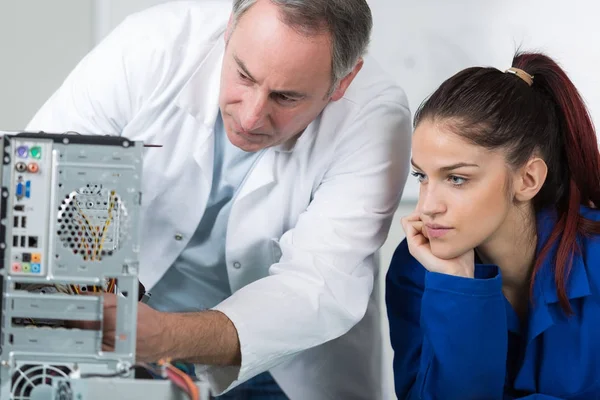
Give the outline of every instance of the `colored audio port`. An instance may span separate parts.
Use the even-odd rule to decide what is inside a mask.
[[[32,263],[31,266],[31,272],[34,273],[39,274],[41,270],[41,265],[38,263]]]
[[[21,158],[27,158],[28,154],[28,147],[26,146],[19,146],[16,151],[18,157]]]
[[[17,262],[16,262],[12,264],[12,269],[11,267],[12,272],[21,272],[21,264]]]
[[[33,253],[31,256],[31,261],[34,263],[40,263],[41,261],[41,254],[39,253]]]
[[[25,273],[29,273],[31,270],[31,265],[28,263],[23,263],[22,266],[22,271]]]
[[[35,146],[30,149],[31,158],[40,159],[41,157],[42,150],[41,149],[39,146]]]
[[[39,170],[39,166],[37,163],[33,162],[28,164],[27,168],[30,173],[37,173]]]
[[[15,168],[17,172],[25,172],[27,169],[27,165],[23,162],[18,162],[15,164]]]

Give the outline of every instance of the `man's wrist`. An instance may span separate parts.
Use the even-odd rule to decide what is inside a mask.
[[[165,358],[201,364],[218,365],[239,365],[241,361],[240,347],[237,332],[231,320],[224,314],[219,311],[208,310],[194,313],[164,313],[163,342],[161,352]]]
[[[162,330],[161,335],[162,338],[159,353],[161,354],[161,358],[166,359],[180,360],[182,357],[180,349],[186,346],[182,344],[179,337],[180,330],[176,329],[178,322],[176,313],[161,312],[161,321],[160,321]]]

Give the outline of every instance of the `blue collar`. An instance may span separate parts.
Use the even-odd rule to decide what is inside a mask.
[[[556,283],[554,275],[554,261],[559,243],[557,240],[553,245],[542,263],[541,267],[538,272],[534,286],[534,302],[542,300],[548,304],[555,303],[559,301],[556,289]],[[591,291],[586,267],[582,252],[583,251],[581,239],[578,239],[579,249],[574,255],[570,272],[566,285],[567,295],[569,299],[574,299],[590,295]],[[543,210],[537,214],[537,227],[538,241],[536,254],[540,253],[556,223],[556,212],[552,210]]]
[[[558,298],[554,273],[554,260],[558,247],[559,242],[555,242],[550,248],[538,271],[535,282],[529,312],[526,336],[528,344],[555,323],[555,317],[563,311],[558,309]],[[569,300],[584,297],[591,294],[589,279],[583,253],[585,250],[582,245],[582,238],[578,238],[579,251],[574,254],[571,268],[566,285],[567,296]],[[539,254],[549,237],[557,221],[556,212],[552,210],[543,210],[537,214],[537,228],[538,242],[535,254]],[[478,264],[475,273],[475,278],[482,279],[491,278],[500,272],[497,266]],[[523,333],[519,321],[507,300],[507,321],[509,331],[519,334]],[[590,210],[582,210],[583,215]]]
[[[538,271],[533,291],[533,298],[531,303],[527,335],[527,343],[531,343],[534,339],[555,324],[557,316],[563,312],[559,309],[554,272],[554,260],[559,243],[555,242],[551,247]],[[584,297],[591,294],[586,265],[583,258],[582,238],[578,238],[579,250],[574,254],[570,272],[566,285],[567,296],[569,300]],[[543,210],[537,214],[537,229],[538,241],[536,255],[541,251],[556,224],[557,219],[556,212],[552,210]]]

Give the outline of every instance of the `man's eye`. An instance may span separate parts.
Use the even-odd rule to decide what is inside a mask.
[[[292,104],[298,101],[298,99],[282,94],[274,94],[274,97],[277,102],[282,103],[288,104]]]

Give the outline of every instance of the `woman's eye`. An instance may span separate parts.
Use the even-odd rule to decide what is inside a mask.
[[[417,178],[418,182],[423,182],[425,179],[426,178],[424,174],[421,173],[416,171],[412,171],[411,174],[413,176],[416,178]]]
[[[455,176],[451,176],[448,178],[451,183],[456,186],[460,186],[466,183],[467,181],[467,179],[461,177]]]

